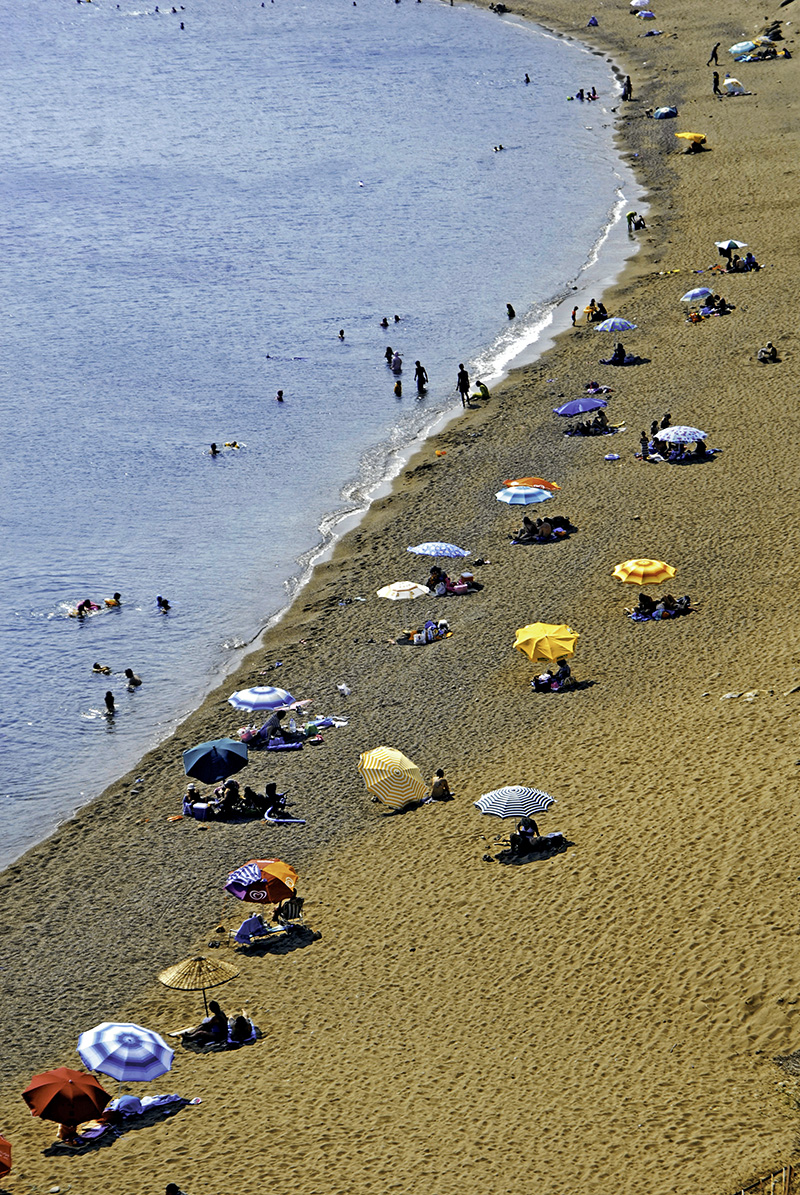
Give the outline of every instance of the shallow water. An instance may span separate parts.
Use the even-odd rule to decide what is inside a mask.
[[[315,0],[315,4],[197,2],[174,14],[128,5],[31,0],[5,14],[13,60],[6,64],[6,135],[0,154],[6,187],[6,220],[0,264],[6,307],[0,354],[0,405],[9,434],[3,468],[6,571],[2,578],[3,728],[0,862],[10,859],[127,768],[193,706],[286,599],[299,556],[318,542],[321,521],[384,476],[392,454],[451,404],[459,360],[490,377],[540,329],[607,227],[622,183],[606,108],[616,94],[608,64],[584,49],[484,11],[404,0]],[[118,589],[124,605],[78,622],[67,613],[84,596],[99,602]],[[403,397],[397,400],[383,356],[388,343],[404,356]],[[431,375],[428,394],[419,400],[411,382],[416,357]],[[595,83],[603,99],[596,105],[566,102],[567,94]],[[128,694],[121,671],[129,666],[144,677],[142,689]],[[105,690],[114,692],[118,713],[112,723],[102,713]],[[210,458],[209,442],[244,444]],[[113,667],[111,678],[92,675],[95,660]],[[158,613],[155,595],[168,595],[172,610]]]

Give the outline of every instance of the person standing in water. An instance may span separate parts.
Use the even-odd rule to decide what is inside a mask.
[[[416,384],[418,394],[424,393],[428,383],[428,376],[426,370],[418,359],[415,363],[415,370],[414,377]]]
[[[277,391],[276,397],[276,401],[280,403],[284,403],[284,393],[282,389]]]
[[[113,694],[111,691],[107,691],[104,698],[105,702],[107,716],[112,719],[115,714],[115,703]]]
[[[461,397],[462,407],[466,408],[468,405],[468,398],[470,387],[470,381],[469,374],[462,363],[460,363],[457,378],[456,388]]]

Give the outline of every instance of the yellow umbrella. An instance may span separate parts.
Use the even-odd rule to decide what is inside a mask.
[[[521,478],[505,481],[503,485],[507,487],[520,486],[528,486],[542,488],[552,491],[560,490],[561,488],[558,484],[550,482],[538,477],[531,477],[527,478]]]
[[[624,582],[636,583],[641,585],[660,582],[675,577],[676,569],[661,561],[643,558],[629,560],[616,566],[612,574]]]
[[[399,809],[413,801],[420,800],[426,796],[427,789],[417,766],[398,750],[390,747],[380,746],[372,750],[362,753],[359,758],[358,767],[367,789],[371,793],[382,803],[393,809]]]
[[[573,655],[578,634],[564,624],[559,625],[536,623],[517,629],[514,647],[526,655],[534,662],[544,660],[553,662],[561,658]]]
[[[705,143],[706,137],[704,134],[689,132],[680,132],[675,134],[676,137],[691,141],[697,144],[701,144]]]

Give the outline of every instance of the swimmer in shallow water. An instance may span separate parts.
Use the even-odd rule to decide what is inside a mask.
[[[124,670],[124,674],[127,680],[127,686],[130,691],[142,685],[142,679],[134,673],[132,669],[128,668]]]
[[[218,448],[216,443],[212,442],[210,446],[210,456],[215,457],[220,454],[220,450]]]
[[[115,592],[111,598],[104,599],[105,606],[111,608],[121,606],[121,595],[119,592]]]
[[[109,675],[111,671],[110,667],[103,665],[98,662],[95,662],[92,667],[92,672],[98,674]]]
[[[276,401],[280,403],[284,402],[283,390],[278,390],[276,396]]]
[[[115,713],[115,703],[113,694],[111,691],[107,691],[104,698],[107,716],[113,717]]]
[[[156,600],[158,609],[165,612],[171,609],[170,603],[163,596],[159,595]]]

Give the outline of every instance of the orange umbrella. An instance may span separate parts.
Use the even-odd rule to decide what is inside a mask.
[[[33,1116],[67,1124],[76,1124],[99,1115],[111,1098],[92,1075],[62,1067],[33,1076],[22,1097],[31,1109]]]
[[[9,1173],[11,1169],[11,1143],[0,1135],[0,1178]]]
[[[551,491],[560,490],[561,487],[557,484],[535,477],[530,477],[504,481],[505,487],[520,485],[543,488]]]
[[[291,897],[295,893],[298,874],[291,866],[279,860],[257,860],[253,859],[230,874],[224,886],[226,891],[243,901],[257,903],[278,903]]]

